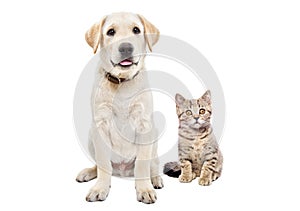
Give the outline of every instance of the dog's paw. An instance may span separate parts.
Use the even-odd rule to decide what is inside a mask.
[[[109,192],[109,188],[92,188],[89,193],[88,193],[86,197],[86,201],[90,202],[103,201],[107,198]]]
[[[97,176],[97,172],[96,167],[92,167],[94,168],[88,168],[84,169],[77,175],[76,180],[76,181],[81,183],[82,182],[87,182],[91,180],[96,178]]]
[[[162,178],[159,176],[154,176],[156,177],[151,177],[151,181],[154,188],[156,189],[160,189],[164,187]]]
[[[141,202],[148,204],[155,203],[155,202],[157,198],[156,193],[152,187],[150,189],[150,187],[148,188],[143,188],[135,190],[137,191],[137,199],[140,203]]]

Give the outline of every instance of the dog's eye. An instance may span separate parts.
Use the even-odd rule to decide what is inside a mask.
[[[140,34],[140,29],[138,27],[134,27],[132,31],[133,31],[134,34]]]
[[[107,31],[107,35],[110,36],[114,36],[116,32],[115,31],[114,29],[110,29]]]

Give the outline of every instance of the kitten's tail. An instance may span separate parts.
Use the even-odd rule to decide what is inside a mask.
[[[177,162],[170,162],[165,164],[163,169],[163,173],[171,177],[175,177],[178,178],[180,176],[181,172],[181,168],[179,163]]]

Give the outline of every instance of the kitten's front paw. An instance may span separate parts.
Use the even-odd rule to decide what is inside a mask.
[[[192,181],[192,177],[189,177],[180,175],[179,177],[179,181],[182,183],[188,183]]]
[[[210,178],[206,177],[202,177],[202,179],[200,176],[198,183],[200,184],[198,185],[207,186],[211,185],[212,181]]]
[[[179,177],[179,181],[182,183],[188,183],[192,181],[192,180],[196,178],[196,175],[193,171],[193,173],[187,176],[185,175],[180,175]]]

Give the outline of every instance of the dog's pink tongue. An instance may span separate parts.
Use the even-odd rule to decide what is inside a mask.
[[[126,59],[126,60],[121,61],[120,64],[120,65],[124,66],[127,66],[132,65],[132,61]]]

